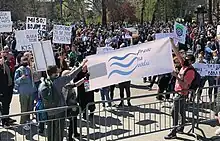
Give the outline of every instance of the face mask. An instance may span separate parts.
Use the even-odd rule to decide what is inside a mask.
[[[56,74],[54,75],[53,75],[50,77],[52,81],[59,77],[59,76],[60,75]]]
[[[28,63],[22,63],[22,66],[27,67],[28,65]]]
[[[184,66],[189,66],[190,65],[188,60],[186,59],[184,62]]]

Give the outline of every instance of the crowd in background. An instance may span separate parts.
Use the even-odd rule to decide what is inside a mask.
[[[47,72],[36,72],[34,68],[33,56],[30,51],[24,52],[20,52],[16,50],[16,39],[14,33],[5,33],[1,34],[1,38],[3,47],[0,58],[0,86],[1,100],[3,109],[2,110],[2,115],[8,115],[13,94],[16,90],[20,94],[19,99],[21,107],[21,112],[33,111],[39,101],[43,101],[43,108],[51,108],[68,105],[79,105],[84,111],[87,104],[94,101],[94,93],[100,91],[98,90],[87,92],[84,85],[89,79],[89,74],[84,60],[86,56],[96,54],[97,48],[104,47],[111,47],[115,49],[118,49],[129,46],[155,40],[155,33],[172,33],[174,22],[157,22],[154,24],[146,23],[143,25],[133,25],[132,27],[136,28],[139,33],[135,35],[128,31],[123,24],[111,23],[106,27],[99,25],[87,25],[75,23],[72,27],[72,45],[65,45],[53,44],[54,54],[56,65],[49,68]],[[215,64],[220,64],[219,54],[220,50],[218,41],[216,37],[217,24],[205,24],[204,27],[200,27],[195,23],[184,23],[188,28],[187,32],[186,43],[184,44],[179,43],[178,47],[181,57],[186,58],[190,52],[196,58],[195,62]],[[157,76],[153,76],[148,78],[144,78],[144,82],[150,81],[150,85],[146,86],[150,91],[155,83],[157,83],[159,88],[157,93],[170,92],[174,91],[176,81],[176,77],[170,73]],[[101,100],[106,101],[114,99],[114,93],[115,85],[114,85],[100,89],[101,95]],[[124,99],[124,89],[128,98],[131,96],[130,86],[131,81],[119,83],[120,97]],[[219,77],[206,76],[201,78],[200,88],[204,86],[207,80],[210,87],[220,83]],[[27,123],[31,121],[30,116],[22,116],[20,123],[24,125],[24,130],[29,130],[30,128]],[[52,40],[52,30],[42,33],[40,39],[41,40]],[[181,71],[181,63],[175,53],[173,61],[174,61],[177,72]],[[58,118],[62,116],[62,112],[55,113],[48,113],[48,119]],[[8,126],[16,120],[10,119],[3,119],[2,122],[3,126]],[[157,100],[170,99],[170,95],[162,96],[164,95],[158,95]],[[49,133],[51,138],[55,138],[56,135],[60,136],[61,135],[54,130]],[[92,117],[96,106],[92,105],[89,108]],[[114,106],[114,103],[109,102],[107,106],[104,102],[102,107]],[[209,89],[209,93],[210,99],[212,99],[213,89]],[[79,136],[75,126],[74,129],[74,133],[75,137]],[[44,125],[41,125],[39,131],[44,132]],[[217,95],[217,89],[214,89],[215,99]],[[132,106],[130,100],[127,101],[128,106]],[[124,106],[124,101],[122,101],[118,106]],[[49,96],[48,93],[53,93],[55,96]],[[77,92],[71,90],[77,87]],[[82,117],[86,119],[85,112]],[[72,122],[76,124],[76,118]],[[54,124],[58,127],[58,123]],[[16,26],[14,29],[18,29]],[[49,127],[53,125],[48,125]]]

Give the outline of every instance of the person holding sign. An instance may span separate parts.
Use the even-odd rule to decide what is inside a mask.
[[[174,99],[173,107],[171,112],[173,120],[173,124],[174,128],[172,130],[168,135],[163,138],[168,139],[172,139],[176,138],[176,134],[179,132],[183,132],[186,118],[185,108],[186,100],[188,96],[189,92],[188,90],[189,90],[194,80],[195,78],[196,80],[196,73],[192,66],[192,65],[195,61],[195,57],[192,55],[187,55],[186,58],[182,58],[175,46],[173,39],[171,39],[172,47],[173,45],[173,50],[181,64],[182,67],[179,73],[173,72],[172,76],[173,75],[176,79],[175,88],[176,93]],[[182,118],[181,122],[181,126],[178,127],[178,120],[179,114],[180,114]]]
[[[67,75],[60,77],[59,76],[59,72],[57,66],[49,66],[47,71],[48,75],[48,78],[43,80],[40,85],[38,90],[38,94],[42,96],[43,102],[46,110],[47,109],[61,107],[66,105],[65,99],[62,94],[62,91],[63,87],[76,77],[80,71],[82,71],[86,66],[87,60],[84,60],[82,64],[75,71],[74,69]],[[62,110],[57,110],[55,111],[49,111],[47,112],[48,116],[48,120],[52,120],[48,122],[47,121],[48,129],[48,141],[59,141],[63,140],[64,123],[64,119],[60,120],[53,120],[55,119],[59,119],[64,117],[66,113]]]
[[[1,55],[0,53],[0,79],[1,77],[0,86],[1,86],[0,89],[0,100],[2,103],[2,115],[9,115],[9,107],[11,100],[9,93],[9,89],[8,89],[12,84],[12,79],[10,75],[10,71],[9,67],[5,64],[3,63],[5,63],[3,57],[2,53]],[[12,122],[9,121],[12,119],[8,118],[4,118],[6,119],[2,119],[2,125],[5,126],[10,126],[8,125]]]

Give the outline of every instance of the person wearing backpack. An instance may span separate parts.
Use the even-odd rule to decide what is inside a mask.
[[[174,44],[173,39],[171,39],[171,42],[173,50],[181,64],[181,69],[179,73],[173,72],[172,75],[176,78],[175,89],[176,94],[173,100],[173,107],[171,113],[173,121],[173,128],[170,133],[166,136],[163,138],[168,139],[174,139],[178,136],[175,135],[178,133],[183,133],[184,129],[185,122],[186,118],[186,113],[185,108],[186,100],[188,96],[190,87],[192,86],[193,82],[198,81],[193,79],[197,78],[196,77],[196,72],[192,65],[195,61],[195,57],[192,55],[187,55],[185,59],[183,58],[182,58]],[[181,116],[181,126],[178,126],[178,121],[179,113]]]
[[[66,102],[62,92],[63,87],[76,77],[80,71],[81,72],[86,66],[87,60],[84,60],[81,66],[76,69],[72,69],[71,72],[67,75],[59,77],[59,72],[57,66],[49,66],[47,71],[48,75],[48,78],[43,80],[40,85],[38,89],[38,94],[42,96],[43,101],[42,101],[44,104],[44,108],[47,109],[53,108],[62,107],[66,105]],[[59,141],[63,140],[64,123],[65,111],[66,110],[53,110],[51,111],[47,111],[48,118],[47,127],[47,133],[48,141]]]

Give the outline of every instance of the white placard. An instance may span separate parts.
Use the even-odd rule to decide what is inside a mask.
[[[71,42],[72,28],[70,26],[58,25],[54,25],[53,32],[53,43],[66,44],[71,44]]]
[[[109,53],[110,52],[115,51],[114,48],[110,47],[98,47],[97,50],[97,54]]]
[[[220,40],[220,25],[218,25],[217,28],[217,39]]]
[[[194,67],[201,76],[220,76],[220,64],[208,64],[196,63],[192,65],[194,66]]]
[[[44,52],[47,65],[48,66],[52,66],[56,65],[56,64],[53,51],[51,43],[51,41],[49,40],[45,41],[42,41],[42,47]]]
[[[56,65],[55,60],[53,53],[52,47],[51,45],[51,41],[49,40],[47,41],[40,41],[42,42],[33,43],[33,52],[35,61],[35,65],[36,71],[46,71],[48,66],[52,66]]]
[[[34,59],[35,65],[36,72],[37,71],[46,71],[47,69],[46,60],[45,62],[44,52],[42,47],[41,42],[35,42],[37,43],[32,43],[33,47],[32,45]]]
[[[46,18],[34,17],[27,17],[26,22],[26,30],[33,29],[37,29],[41,31],[46,31],[46,22],[47,24]]]
[[[32,43],[37,42],[38,42],[38,30],[34,29],[36,30],[19,30],[15,31],[16,43],[16,49],[19,51],[28,51],[32,50],[32,45],[33,47]]]
[[[163,39],[154,41],[137,45],[124,48],[120,49],[116,51],[105,54],[93,55],[87,57],[88,61],[88,67],[90,75],[89,86],[91,91],[93,90],[126,81],[136,78],[140,78],[144,76],[151,76],[168,73],[172,72],[174,69],[174,65],[172,55],[172,46],[169,38],[165,38]]]
[[[174,28],[174,32],[175,36],[179,43],[185,44],[186,38],[186,36],[187,28],[183,25],[176,22],[175,23]]]
[[[0,11],[0,32],[12,32],[12,25],[11,16],[11,12],[9,11]]]

